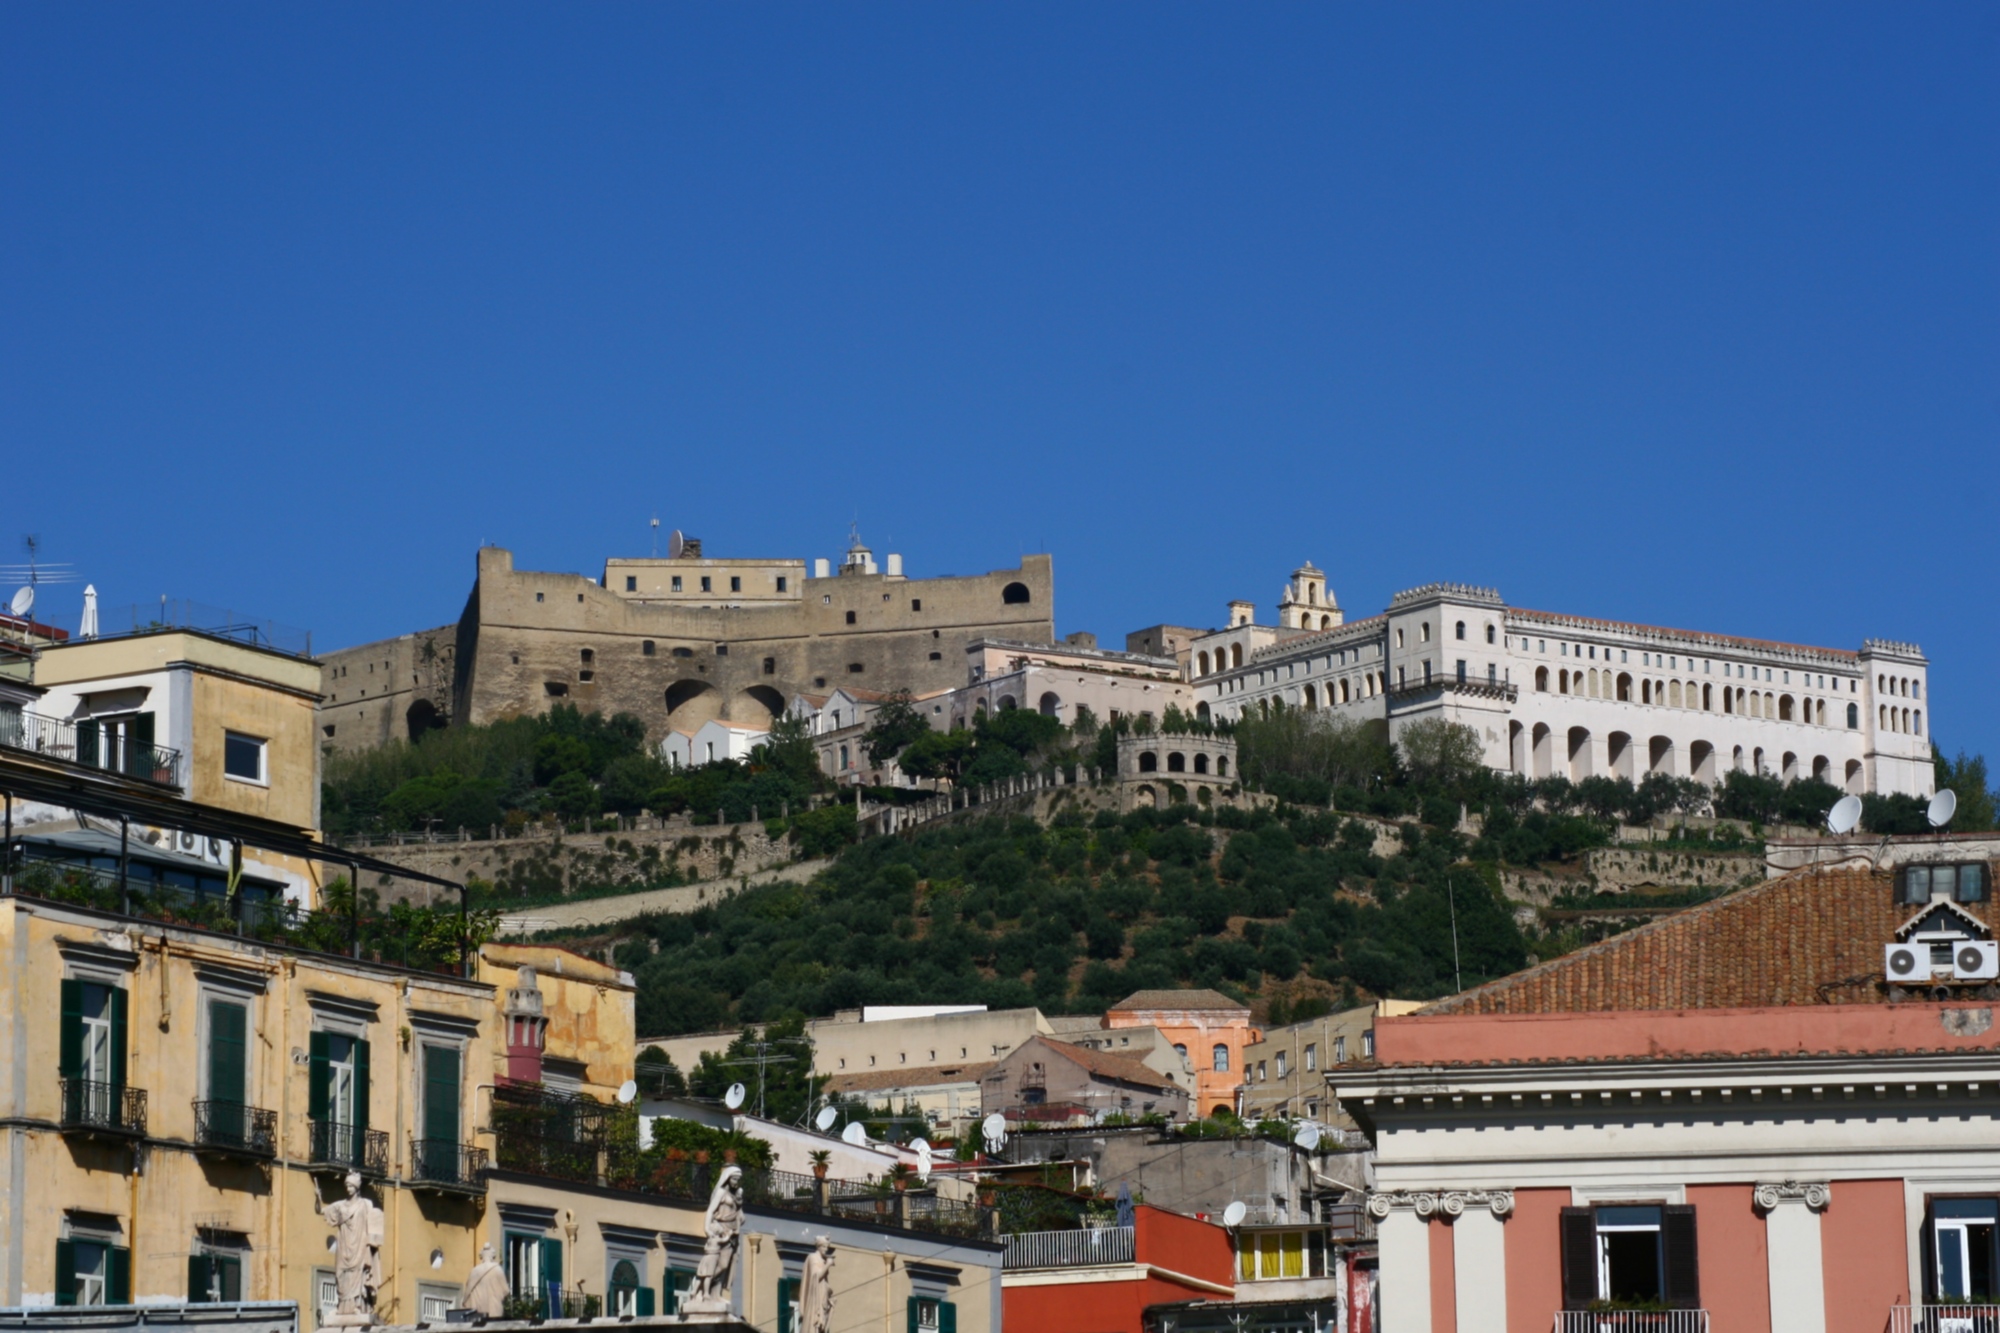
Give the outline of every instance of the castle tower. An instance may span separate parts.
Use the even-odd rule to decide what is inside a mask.
[[[1344,616],[1326,585],[1325,574],[1308,561],[1293,572],[1278,605],[1278,622],[1280,626],[1317,631],[1334,627],[1343,623]]]

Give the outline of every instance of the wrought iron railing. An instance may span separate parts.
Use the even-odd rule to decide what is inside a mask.
[[[1709,1333],[1709,1312],[1704,1309],[1671,1309],[1667,1310],[1566,1310],[1555,1313],[1553,1333]]]
[[[1132,1263],[1135,1257],[1135,1228],[1115,1227],[1026,1233],[1006,1236],[1003,1268],[1008,1269],[1064,1268]]]
[[[386,1131],[362,1129],[353,1125],[318,1119],[309,1120],[310,1136],[310,1159],[313,1164],[354,1170],[371,1177],[385,1177],[388,1172],[388,1136]]]
[[[493,1128],[496,1140],[495,1161],[500,1168],[580,1182],[596,1181],[599,1151],[607,1144],[610,1107],[589,1098],[530,1086],[501,1086],[493,1091]]]
[[[145,1136],[147,1117],[147,1094],[144,1090],[122,1086],[106,1081],[64,1076],[61,1080],[63,1128],[110,1134]]]
[[[48,717],[28,710],[0,710],[0,745],[178,788],[182,781],[182,755],[176,748],[136,744],[115,730],[88,727],[80,738],[75,720]]]
[[[977,1203],[947,1200],[922,1187],[899,1191],[884,1183],[828,1179],[779,1170],[748,1167],[741,1170],[745,1202],[806,1215],[820,1215],[949,1235],[975,1237],[992,1234],[994,1209]],[[705,1203],[725,1163],[672,1159],[627,1168],[616,1153],[606,1183],[615,1188]]]
[[[1888,1333],[2000,1333],[2000,1305],[1985,1303],[1929,1303],[1917,1305],[1891,1306]]]
[[[410,1161],[409,1176],[412,1182],[465,1191],[484,1191],[488,1157],[485,1149],[449,1140],[414,1138],[410,1139]]]
[[[193,1103],[195,1118],[195,1141],[201,1146],[260,1156],[276,1156],[276,1112],[228,1100],[198,1100]]]

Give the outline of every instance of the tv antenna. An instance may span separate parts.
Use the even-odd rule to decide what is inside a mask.
[[[651,553],[653,558],[658,558],[658,542],[660,522],[656,513],[651,517],[649,526],[651,530],[652,544]]]
[[[721,1062],[732,1067],[751,1066],[757,1070],[757,1118],[765,1118],[766,1068],[774,1064],[795,1062],[795,1057],[787,1055],[774,1055],[769,1053],[775,1045],[794,1042],[798,1039],[780,1039],[777,1043],[761,1040],[751,1043],[752,1055]]]

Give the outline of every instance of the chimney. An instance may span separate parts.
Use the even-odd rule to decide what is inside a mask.
[[[813,577],[817,579],[825,579],[831,576],[830,561],[826,558],[815,558],[814,563]]]
[[[886,557],[886,572],[888,577],[899,578],[903,577],[902,558],[899,553],[889,553]]]

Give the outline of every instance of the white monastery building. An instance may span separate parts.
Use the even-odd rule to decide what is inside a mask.
[[[1278,626],[1255,626],[1246,603],[1231,602],[1229,627],[1191,638],[1183,667],[1195,689],[1198,714],[1229,720],[1273,703],[1361,720],[1385,719],[1393,735],[1420,718],[1441,718],[1470,726],[1482,740],[1490,767],[1532,777],[1644,776],[1659,773],[1716,783],[1731,769],[1792,779],[1820,778],[1853,793],[1932,795],[1935,782],[1925,716],[1927,660],[1916,645],[1870,638],[1857,652],[1512,608],[1492,589],[1439,582],[1397,594],[1381,615],[1348,623],[1318,569],[1309,563],[1294,571],[1279,605]]]

